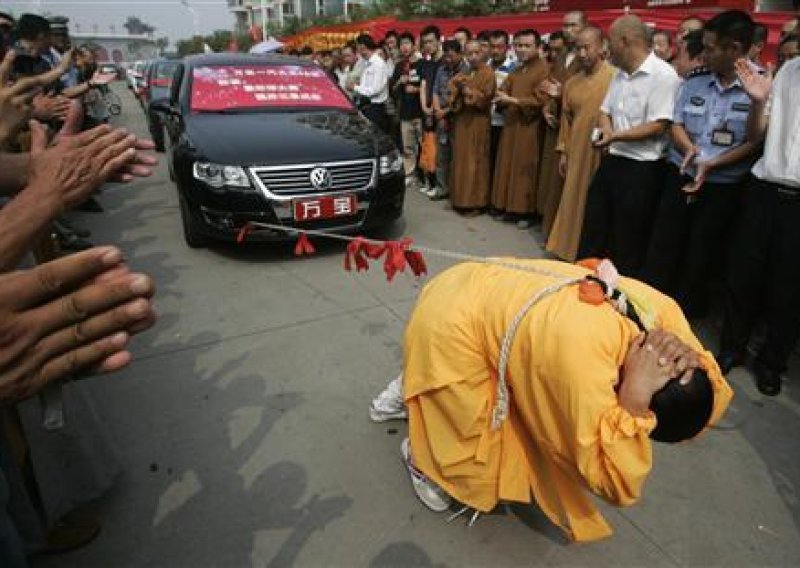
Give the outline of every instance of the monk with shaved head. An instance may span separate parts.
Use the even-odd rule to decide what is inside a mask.
[[[559,170],[559,158],[555,149],[558,143],[560,126],[564,84],[582,69],[577,53],[577,42],[579,34],[587,25],[586,15],[581,11],[573,11],[565,14],[562,24],[562,31],[565,42],[565,50],[557,56],[552,66],[550,76],[542,88],[550,98],[543,110],[545,125],[542,147],[542,153],[536,191],[535,191],[537,212],[542,215],[542,229],[545,235],[550,233],[562,194],[564,180]]]

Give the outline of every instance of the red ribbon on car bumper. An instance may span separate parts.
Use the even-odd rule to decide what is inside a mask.
[[[359,236],[350,239],[345,252],[344,269],[349,272],[354,269],[358,272],[369,270],[369,260],[378,260],[384,257],[383,266],[388,282],[392,282],[398,273],[404,272],[408,266],[417,278],[428,274],[426,262],[421,252],[412,249],[413,242],[412,238],[405,238],[399,241],[389,241],[377,243],[368,241],[363,237]],[[295,256],[311,255],[317,252],[304,231],[298,231],[298,239],[294,249]],[[254,224],[248,222],[239,229],[236,239],[238,244],[243,244],[249,234],[255,230]]]
[[[239,245],[243,244],[249,234],[253,231],[253,227],[251,223],[247,221],[247,223],[243,225],[240,229],[237,234],[236,241]]]
[[[294,251],[295,256],[311,255],[315,253],[316,251],[305,232],[301,232],[299,235],[298,240],[295,246]]]

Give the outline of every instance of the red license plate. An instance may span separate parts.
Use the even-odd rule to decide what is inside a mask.
[[[349,194],[345,195],[320,197],[311,199],[295,200],[293,203],[295,221],[310,221],[324,219],[330,219],[342,217],[355,216],[358,212],[358,201],[356,195]]]

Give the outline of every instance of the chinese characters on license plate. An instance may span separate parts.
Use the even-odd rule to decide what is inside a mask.
[[[356,215],[358,211],[358,201],[356,195],[342,195],[340,196],[330,196],[304,200],[297,200],[293,202],[295,221],[309,221],[325,219],[331,219]]]

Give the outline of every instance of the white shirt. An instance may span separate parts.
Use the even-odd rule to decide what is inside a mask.
[[[350,75],[352,68],[348,66],[344,68],[336,68],[334,71],[338,79],[339,86],[344,90],[348,89],[347,88],[347,81]]]
[[[503,64],[494,70],[496,83],[496,87],[498,90],[502,87],[511,71],[513,71],[515,64],[515,60],[508,54]],[[505,117],[503,113],[497,109],[497,105],[493,103],[492,108],[491,122],[492,126],[504,126]]]
[[[661,60],[652,52],[632,75],[620,70],[613,78],[600,110],[611,117],[613,131],[625,131],[644,124],[662,120],[672,121],[676,97],[681,81],[671,65]],[[656,161],[664,155],[668,139],[665,135],[631,142],[614,142],[610,148],[610,154],[640,161]]]
[[[769,115],[769,121],[763,155],[755,165],[752,171],[753,175],[762,180],[800,189],[800,104],[797,99],[800,94],[800,58],[796,58],[785,63],[776,76],[767,110]]]
[[[384,104],[388,98],[388,86],[389,78],[387,64],[379,54],[375,51],[368,61],[361,76],[360,84],[355,87],[354,91],[361,96],[368,97],[373,104]]]

